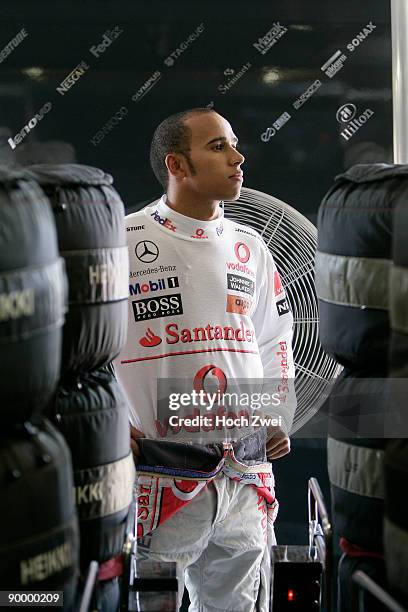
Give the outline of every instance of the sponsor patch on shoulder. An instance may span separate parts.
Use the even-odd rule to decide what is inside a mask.
[[[279,316],[281,316],[288,313],[290,310],[288,302],[286,298],[285,298],[276,302],[277,311]]]

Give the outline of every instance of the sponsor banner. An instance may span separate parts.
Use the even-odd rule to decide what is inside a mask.
[[[164,64],[168,67],[172,67],[177,59],[181,56],[194,41],[198,39],[204,31],[205,27],[204,21],[196,27],[196,28],[188,37],[188,38],[181,42],[177,48],[169,54],[169,56],[164,60]]]
[[[294,106],[295,110],[299,110],[308,99],[313,96],[316,91],[320,88],[322,84],[320,80],[316,79],[308,89],[293,103],[293,108]]]
[[[60,251],[65,259],[65,263],[69,280],[69,304],[85,304],[104,303],[122,300],[127,298],[128,270],[128,247],[105,248],[71,251]]]
[[[136,231],[144,230],[145,229],[145,225],[140,225],[136,226],[128,226],[126,229],[127,232]]]
[[[160,336],[156,335],[154,331],[149,327],[146,332],[144,336],[142,336],[139,340],[139,344],[144,347],[147,348],[151,348],[157,346],[162,343],[162,339]]]
[[[150,92],[153,87],[157,84],[162,77],[162,73],[159,71],[155,71],[136,92],[132,96],[132,101],[137,103],[149,92]]]
[[[254,281],[238,275],[232,274],[227,274],[227,283],[228,289],[236,291],[241,293],[245,293],[252,296],[254,295],[255,285]]]
[[[95,134],[89,141],[95,146],[96,146],[109,134],[128,113],[127,107],[123,106],[118,109]]]
[[[174,225],[170,219],[161,217],[161,215],[156,211],[154,211],[150,216],[158,223],[169,230],[173,232],[176,232],[176,226]]]
[[[250,250],[247,245],[243,242],[237,242],[234,247],[234,251],[237,258],[240,262],[244,264],[248,262],[250,258]]]
[[[21,587],[27,589],[31,588],[42,589],[46,583],[47,589],[57,589],[74,577],[77,571],[79,546],[77,517],[75,516],[62,525],[58,525],[29,537],[20,538],[10,546],[2,548],[3,553],[0,560],[0,572],[5,585],[12,585],[16,589]]]
[[[132,502],[132,486],[134,481],[135,471],[132,453],[130,451],[127,456],[114,462],[74,471],[74,490],[77,513],[80,521],[84,521],[97,518],[102,518],[124,510]]]
[[[0,52],[0,64],[11,54],[13,50],[17,48],[21,43],[28,35],[28,34],[25,28],[22,28],[8,43]]]
[[[279,316],[285,315],[286,314],[290,312],[290,310],[287,299],[285,298],[276,302],[277,311]]]
[[[246,298],[237,296],[235,295],[227,294],[227,299],[226,312],[240,314],[245,315],[249,315],[252,305],[252,301]]]
[[[206,235],[204,229],[200,228],[197,228],[194,234],[195,235],[191,235],[191,238],[200,239],[208,239],[208,235]],[[217,229],[217,234],[218,232],[218,227]]]
[[[263,55],[269,51],[271,47],[275,45],[282,36],[288,31],[287,27],[283,26],[278,22],[274,22],[272,26],[268,32],[258,39],[258,41],[252,45]]]
[[[144,240],[139,242],[138,242],[135,248],[135,254],[138,260],[144,263],[148,264],[152,263],[157,260],[160,252],[158,246],[153,242],[149,240]]]
[[[171,316],[179,315],[183,314],[183,310],[181,294],[175,294],[167,295],[156,298],[148,298],[132,301],[132,305],[134,316],[134,321],[138,321],[161,318]]]
[[[252,236],[256,238],[258,238],[258,236],[253,232],[243,228],[244,227],[236,227],[234,228],[236,232],[247,234]]]
[[[97,45],[93,45],[89,50],[94,57],[99,58],[101,54],[105,53],[107,49],[124,31],[117,25],[113,30],[107,30],[104,32],[102,40]]]
[[[61,327],[64,322],[64,317],[67,307],[67,288],[64,259],[59,258],[56,262],[33,268],[19,269],[0,273],[0,343],[7,343],[20,341],[45,332],[48,328]]]
[[[129,278],[133,278],[150,274],[161,274],[167,272],[176,272],[176,266],[172,265],[164,266],[166,265],[161,265],[153,268],[149,267],[145,269],[133,271],[130,271]]]
[[[283,293],[283,289],[280,276],[278,272],[276,270],[274,273],[274,295],[277,296],[282,294]]]
[[[376,26],[371,20],[356,36],[348,45],[347,43],[347,48],[350,52],[354,52],[359,45],[373,32]]]
[[[255,276],[255,272],[250,268],[244,264],[232,262],[227,262],[226,265],[228,270],[231,270],[241,272],[250,276],[254,278]]]
[[[218,89],[222,94],[226,94],[247,72],[251,68],[252,64],[250,62],[246,62],[240,69],[239,71],[234,74],[231,79],[224,83],[219,85]],[[228,74],[226,70],[223,74]],[[232,72],[236,72],[233,69]]]
[[[329,78],[333,78],[343,67],[346,60],[347,60],[347,56],[338,49],[325,63],[325,64],[321,66],[321,71],[325,73]]]
[[[146,333],[138,342],[143,346],[157,346],[163,340],[165,344],[174,345],[179,343],[186,344],[201,342],[210,343],[208,342],[229,341],[243,343],[255,343],[255,333],[253,329],[246,326],[242,320],[236,328],[230,325],[218,325],[208,323],[205,325],[189,328],[185,327],[181,327],[176,323],[170,323],[166,325],[163,337],[157,335],[153,329],[148,328]],[[169,300],[167,298],[173,298],[178,296],[163,296],[163,298],[142,300],[132,303],[135,304],[142,302],[155,302],[166,299],[166,304]],[[145,304],[138,308],[140,312],[144,312]],[[169,316],[166,314],[158,316]]]
[[[21,143],[24,138],[29,134],[52,108],[52,103],[47,101],[42,107],[36,114],[35,116],[31,118],[21,131],[16,134],[13,138],[9,138],[8,142],[11,148],[15,149],[17,145]]]
[[[179,281],[177,276],[173,277],[161,278],[156,278],[153,280],[146,280],[145,282],[130,284],[129,287],[129,295],[135,295],[142,294],[169,289],[173,289],[179,287]]]
[[[68,92],[70,88],[72,88],[75,84],[86,72],[90,67],[85,61],[81,61],[71,72],[60,84],[56,89],[56,90],[61,96]]]
[[[273,127],[271,126],[266,129],[266,131],[261,134],[261,139],[263,142],[267,142],[291,119],[291,115],[286,111],[280,115],[277,120],[273,123]]]

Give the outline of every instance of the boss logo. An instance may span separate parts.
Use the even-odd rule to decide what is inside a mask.
[[[151,319],[183,314],[181,294],[173,294],[171,295],[166,295],[159,298],[147,298],[133,301],[132,304],[135,321],[147,320]]]

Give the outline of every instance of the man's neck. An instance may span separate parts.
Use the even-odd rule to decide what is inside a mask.
[[[166,197],[166,202],[169,207],[175,211],[185,216],[202,221],[208,221],[218,218],[219,214],[219,208],[220,200],[203,200],[202,198],[198,198],[191,194],[187,197],[178,195],[173,193],[171,194],[168,193]]]

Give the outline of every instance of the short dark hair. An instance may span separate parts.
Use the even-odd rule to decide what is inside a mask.
[[[195,172],[190,155],[191,133],[191,129],[185,124],[185,120],[192,115],[212,112],[216,112],[212,109],[207,107],[198,107],[171,115],[159,124],[154,133],[151,144],[150,155],[150,161],[152,169],[157,179],[166,190],[168,185],[168,171],[165,162],[166,156],[170,153],[179,153],[185,156],[190,169],[193,173]]]

